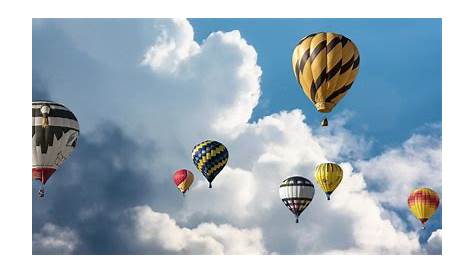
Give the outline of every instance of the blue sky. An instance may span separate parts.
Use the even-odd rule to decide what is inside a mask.
[[[253,113],[252,119],[254,120],[283,109],[289,110],[301,107],[311,126],[318,126],[321,115],[315,111],[311,103],[304,95],[293,76],[291,65],[291,56],[296,42],[304,36],[317,30],[331,31],[344,34],[355,42],[359,49],[361,56],[360,73],[348,96],[335,108],[332,115],[348,110],[355,116],[348,125],[349,129],[374,140],[374,153],[379,153],[385,147],[398,145],[410,136],[413,132],[426,124],[441,122],[441,19],[372,19],[368,20],[352,19],[296,19],[292,20],[270,19],[190,19],[195,28],[196,41],[203,41],[212,31],[227,31],[238,29],[248,42],[255,47],[258,53],[258,64],[263,68],[262,83],[263,96],[260,103]]]
[[[406,207],[406,196],[414,187],[431,186],[441,194],[441,19],[192,19],[186,20],[152,19],[34,19],[33,24],[33,99],[48,99],[64,103],[77,115],[81,128],[77,149],[48,182],[46,199],[40,202],[33,190],[33,254],[358,254],[439,254],[441,250],[441,207],[423,232]],[[322,129],[319,124],[321,117],[297,84],[291,68],[291,56],[294,46],[301,37],[316,31],[334,31],[345,35],[356,43],[361,54],[360,72],[350,92],[329,115],[330,127]],[[318,191],[297,228],[278,196],[278,184],[287,177],[298,174],[312,179],[315,163],[335,160],[343,166],[345,177],[329,204]],[[197,143],[208,138],[219,140],[229,148],[229,164],[216,179],[211,192],[190,160],[190,150]],[[196,175],[195,183],[184,201],[170,181],[171,174],[179,168],[187,168]]]

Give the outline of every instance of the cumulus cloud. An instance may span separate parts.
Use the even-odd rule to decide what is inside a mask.
[[[215,193],[200,203],[200,207],[187,208],[185,213],[215,214],[227,219],[235,219],[250,222],[254,221],[267,211],[275,207],[275,201],[280,202],[278,194],[278,186],[281,181],[292,174],[301,172],[305,169],[310,171],[315,160],[323,158],[319,145],[313,140],[309,127],[303,123],[304,117],[299,109],[291,112],[284,112],[266,117],[255,123],[247,125],[244,131],[233,140],[228,140],[227,147],[231,151],[230,160],[227,168],[223,170],[214,183],[219,185],[213,189]],[[197,193],[189,197],[190,201],[189,205],[197,203],[201,195],[206,195],[207,189],[201,186],[192,190]],[[240,150],[243,146],[246,150]]]
[[[360,173],[354,173],[350,164],[343,162],[344,179],[338,191],[337,200],[332,201],[330,207],[346,215],[346,218],[351,218],[353,223],[353,229],[352,233],[354,240],[354,244],[353,248],[359,249],[362,253],[381,254],[408,254],[416,252],[419,248],[418,238],[415,232],[407,232],[396,228],[389,218],[384,218],[382,213],[383,209],[367,190],[367,185]]]
[[[159,34],[155,44],[151,46],[145,55],[144,64],[148,65],[154,70],[161,81],[165,80],[175,84],[171,89],[158,91],[165,100],[162,104],[163,108],[170,109],[169,104],[175,102],[179,108],[169,112],[169,119],[173,120],[177,115],[186,117],[186,126],[182,125],[188,132],[179,132],[181,136],[189,135],[189,131],[196,131],[201,134],[207,134],[212,131],[217,135],[231,135],[239,132],[250,118],[253,108],[257,105],[260,94],[259,80],[261,75],[261,68],[256,64],[257,58],[257,52],[241,36],[239,31],[211,33],[207,39],[199,46],[193,39],[193,29],[187,20],[174,20],[170,21],[158,21],[157,26],[162,30]],[[166,74],[170,72],[177,72],[171,76]],[[175,121],[180,125],[181,121]]]
[[[150,65],[152,68],[158,72],[171,73],[176,72],[180,64],[199,51],[199,45],[194,40],[194,32],[192,27],[188,21],[183,19],[158,20],[153,27],[159,32],[155,44],[148,49],[142,62],[142,64]]]
[[[398,148],[392,148],[380,155],[366,161],[358,162],[356,165],[361,171],[374,188],[371,192],[382,202],[387,203],[395,207],[402,207],[406,206],[406,200],[410,192],[415,188],[425,186],[432,188],[439,193],[441,193],[441,158],[441,138],[435,134],[414,134]]]
[[[80,240],[75,232],[67,227],[62,227],[55,225],[51,223],[46,223],[41,229],[38,233],[33,233],[33,254],[70,254],[74,252],[76,248],[80,243]]]
[[[322,129],[317,132],[318,140],[328,157],[334,160],[353,160],[365,157],[372,145],[372,141],[360,136],[355,135],[350,131],[344,127],[353,117],[353,113],[344,110],[343,112],[331,120],[331,127]]]
[[[157,251],[169,253],[188,254],[265,254],[266,252],[262,240],[262,234],[259,228],[249,229],[239,229],[228,224],[218,225],[211,223],[202,223],[198,226],[192,229],[178,226],[175,221],[167,214],[153,211],[149,206],[140,206],[129,210],[128,214],[132,220],[132,233],[128,234],[136,239],[141,248],[153,254]]]
[[[50,97],[73,103],[83,129],[76,154],[55,176],[55,180],[68,183],[57,185],[42,207],[34,207],[34,231],[41,231],[43,221],[70,226],[81,239],[81,247],[70,252],[82,254],[171,254],[253,254],[278,253],[284,254],[373,253],[407,254],[421,252],[418,236],[407,228],[401,218],[382,203],[396,203],[405,194],[393,195],[405,190],[404,182],[422,180],[440,183],[440,140],[428,135],[414,135],[400,148],[394,148],[375,158],[360,162],[354,167],[349,160],[361,157],[370,146],[371,142],[346,130],[345,124],[352,117],[347,112],[332,120],[330,130],[312,129],[306,122],[301,110],[282,111],[262,118],[255,122],[248,122],[261,94],[259,81],[262,72],[257,63],[257,53],[237,31],[211,33],[200,45],[195,41],[192,27],[187,20],[158,20],[153,22],[154,35],[147,47],[138,47],[144,51],[135,65],[112,67],[114,55],[97,54],[96,45],[87,42],[88,31],[68,24],[58,26],[53,34],[34,35],[34,55],[49,55],[50,63],[34,56],[34,67],[43,74],[61,74],[60,80],[48,82]],[[306,209],[297,226],[278,196],[278,186],[283,179],[293,175],[302,175],[312,180],[315,164],[334,160],[342,165],[345,178],[328,203],[319,188],[311,205]],[[170,181],[170,175],[177,168],[193,169],[190,156],[193,145],[207,138],[220,140],[230,151],[229,163],[215,180],[213,189],[209,190],[200,174],[185,199],[180,198]],[[82,69],[79,76],[73,72],[57,68],[66,55]],[[101,31],[102,42],[117,41],[116,34]],[[62,47],[47,47],[42,38],[52,36]],[[125,45],[118,43],[112,45],[116,54],[126,49]],[[129,31],[136,31],[136,23],[127,21]],[[93,96],[95,100],[84,101],[85,94]],[[37,32],[49,30],[46,22]],[[394,169],[386,173],[385,166],[391,164]],[[68,90],[63,83],[75,83]],[[396,176],[405,167],[409,172]],[[426,169],[421,172],[411,164]],[[72,212],[80,218],[70,218]],[[59,35],[58,28],[67,34]]]
[[[234,157],[229,165],[216,180],[212,195],[206,194],[208,190],[203,184],[193,189],[193,194],[189,196],[184,212],[189,218],[200,216],[201,221],[212,216],[217,216],[223,221],[235,224],[259,224],[265,233],[270,233],[266,246],[272,250],[281,253],[313,253],[318,254],[328,252],[366,253],[377,254],[383,253],[400,254],[418,253],[420,247],[416,233],[408,232],[392,223],[391,218],[387,217],[382,206],[369,192],[365,181],[361,173],[354,172],[350,163],[342,163],[345,177],[330,202],[325,201],[319,188],[311,205],[303,214],[298,228],[284,228],[293,225],[291,215],[283,206],[278,195],[278,185],[285,178],[292,175],[302,175],[313,180],[314,164],[334,160],[328,156],[343,148],[336,146],[326,149],[324,144],[331,135],[327,134],[323,137],[313,134],[311,129],[304,121],[305,117],[299,109],[265,117],[254,123],[248,125],[245,131],[228,144],[232,147],[249,147],[249,150],[241,151],[235,149]],[[337,140],[343,140],[348,132],[340,128],[343,124],[333,125],[332,137]],[[279,243],[272,242],[273,238],[286,243],[286,247],[279,247]],[[286,248],[295,243],[297,247],[292,250]],[[289,230],[298,231],[292,235],[287,235]],[[204,200],[200,199],[204,195],[208,197]],[[275,229],[276,223],[282,225]],[[360,142],[353,142],[354,146]],[[286,220],[280,224],[279,220]]]

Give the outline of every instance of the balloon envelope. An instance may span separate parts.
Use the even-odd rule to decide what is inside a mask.
[[[190,171],[185,169],[181,169],[181,170],[176,171],[173,176],[173,180],[177,188],[184,194],[189,189],[192,184],[194,179],[194,174]]]
[[[295,215],[297,224],[300,215],[306,208],[312,200],[314,195],[314,186],[312,182],[305,178],[300,176],[294,176],[284,180],[280,185],[279,189],[279,193],[280,197],[287,208]]]
[[[206,140],[196,145],[193,149],[192,154],[192,158],[194,163],[197,168],[209,182],[209,187],[212,187],[211,183],[220,172],[225,166],[228,160],[229,154],[227,148],[222,144],[216,141]]]
[[[429,188],[418,188],[411,193],[408,198],[408,206],[415,217],[424,225],[432,216],[436,211],[439,205],[439,197],[436,192]]]
[[[45,185],[49,178],[64,161],[68,158],[75,148],[77,143],[77,139],[79,135],[79,124],[76,117],[68,108],[61,104],[49,101],[34,101],[32,104],[32,178],[39,180]]]
[[[292,59],[293,70],[296,78],[301,87],[308,98],[315,106],[319,112],[327,113],[331,111],[336,105],[346,94],[351,87],[358,73],[360,59],[358,50],[355,44],[348,38],[340,34],[329,32],[317,32],[309,35],[301,39],[294,49]]]
[[[334,163],[322,163],[317,166],[315,172],[315,177],[317,182],[320,187],[326,194],[328,200],[330,200],[330,196],[338,186],[342,180],[343,176],[343,172],[342,168],[338,165]]]

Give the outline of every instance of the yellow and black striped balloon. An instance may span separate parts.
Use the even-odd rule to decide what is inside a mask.
[[[295,48],[293,53],[292,62],[294,73],[301,87],[306,95],[313,103],[319,112],[327,113],[331,111],[335,106],[345,95],[352,85],[358,73],[360,59],[358,50],[356,46],[351,40],[340,34],[328,32],[321,32],[311,34],[301,39]]]
[[[316,167],[315,173],[315,177],[318,183],[321,188],[326,194],[328,200],[330,200],[330,196],[333,192],[338,186],[342,180],[343,176],[343,172],[342,168],[338,165],[334,163],[322,163]]]
[[[225,166],[228,160],[229,154],[227,148],[222,144],[216,141],[206,140],[196,145],[193,149],[192,154],[192,158],[195,165],[200,172],[205,176],[209,183],[209,188],[212,188],[212,182],[218,174]]]

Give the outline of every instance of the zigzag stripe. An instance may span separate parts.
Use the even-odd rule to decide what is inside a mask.
[[[226,159],[220,162],[216,165],[211,168],[208,173],[208,174],[212,176],[216,171],[222,169],[225,165],[227,162],[227,157]]]
[[[218,156],[220,154],[227,154],[226,151],[225,147],[222,145],[221,145],[216,149],[212,150],[204,154],[202,154],[197,163],[198,169],[201,170],[203,166],[204,165],[208,165],[206,164],[208,161],[212,161],[213,158]],[[212,164],[212,162],[209,163]]]
[[[208,164],[204,165],[202,170],[203,170],[205,174],[210,175],[212,175],[217,169],[218,171],[220,166],[224,167],[227,162],[227,157],[219,161],[212,164]]]
[[[198,150],[202,148],[204,146],[205,146],[211,142],[213,141],[207,140],[195,146],[193,149],[192,155],[194,156]]]
[[[210,152],[217,147],[221,145],[222,144],[212,141],[202,146],[196,151],[195,156],[196,154],[199,158],[207,156],[205,155]]]
[[[53,138],[54,136],[58,140],[62,138],[64,134],[71,130],[79,133],[78,129],[66,127],[51,126],[44,128],[41,126],[32,126],[32,135],[34,144],[41,147],[41,153],[46,154],[48,149],[48,147],[52,146],[54,141]],[[71,146],[74,147],[76,146],[76,141],[74,141]]]
[[[227,158],[227,154],[224,152],[223,152],[212,158],[208,158],[206,157],[202,159],[199,160],[199,163],[202,164],[203,167],[205,167],[209,168],[215,165],[219,162],[226,158]]]

